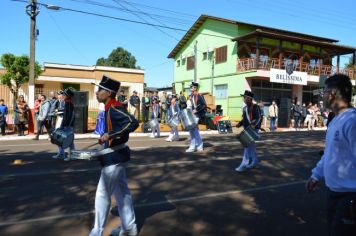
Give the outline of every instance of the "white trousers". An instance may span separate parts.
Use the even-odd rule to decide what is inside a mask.
[[[97,188],[95,200],[95,220],[94,227],[90,232],[89,236],[102,236],[111,206],[111,195],[114,194],[116,199],[121,222],[121,226],[123,230],[128,230],[132,229],[135,225],[135,215],[132,201],[132,197],[128,188],[126,176],[125,164],[119,164],[117,165],[112,165],[102,168],[99,182]]]
[[[189,149],[197,149],[195,148],[199,147],[203,145],[203,142],[199,132],[199,130],[196,126],[196,128],[194,128],[189,131],[191,140],[190,142],[190,146]]]
[[[172,138],[178,139],[179,137],[178,131],[178,127],[173,127],[175,128],[172,128],[170,133],[172,136]]]
[[[156,136],[159,137],[160,135],[160,131],[159,124],[158,124],[153,128],[152,129],[152,135],[156,137]],[[155,134],[156,133],[158,134]]]
[[[244,148],[244,152],[242,161],[240,165],[240,167],[246,167],[248,165],[254,165],[258,163],[259,161],[256,152],[256,145],[254,142],[247,147]]]

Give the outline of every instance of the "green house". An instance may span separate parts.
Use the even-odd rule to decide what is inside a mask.
[[[267,107],[274,98],[282,107],[291,102],[296,100],[307,103],[316,103],[318,99],[316,91],[319,87],[319,82],[334,73],[343,73],[349,75],[352,79],[353,84],[355,84],[355,72],[352,68],[340,68],[340,55],[353,55],[353,64],[355,64],[355,56],[356,48],[336,44],[337,40],[288,31],[264,26],[240,22],[206,15],[201,15],[170,53],[167,58],[174,58],[174,86],[177,93],[183,91],[189,93],[189,84],[194,80],[200,83],[200,92],[214,95],[215,105],[221,105],[225,116],[229,116],[234,120],[239,120],[241,116],[242,99],[240,95],[246,90],[254,91],[256,102],[262,101]]]

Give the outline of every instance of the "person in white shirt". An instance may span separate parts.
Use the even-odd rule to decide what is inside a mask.
[[[356,109],[351,106],[352,86],[350,78],[345,75],[338,74],[329,78],[325,81],[326,87],[324,94],[324,103],[326,107],[331,109],[336,115],[329,125],[326,137],[326,144],[323,156],[312,171],[312,175],[306,184],[306,188],[307,192],[314,192],[317,185],[321,179],[324,179],[327,187],[327,197],[328,201],[327,206],[327,219],[329,236],[356,236],[356,139]]]

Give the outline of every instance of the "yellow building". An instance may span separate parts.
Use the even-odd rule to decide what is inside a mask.
[[[87,66],[52,63],[44,63],[41,75],[36,79],[35,86],[35,95],[42,94],[49,95],[50,91],[58,91],[68,87],[72,87],[77,90],[89,92],[89,110],[98,110],[99,105],[96,100],[95,93],[97,86],[92,85],[93,81],[99,83],[104,74],[121,82],[121,89],[125,90],[125,95],[130,96],[135,89],[137,91],[139,96],[142,96],[144,87],[144,76],[145,72],[144,70],[124,68],[99,66]],[[0,85],[0,98],[3,98],[8,106],[12,109],[12,95],[9,89],[5,85]],[[18,93],[24,95],[26,101],[28,101],[28,84],[23,84]],[[5,72],[5,70],[0,70],[0,74]]]

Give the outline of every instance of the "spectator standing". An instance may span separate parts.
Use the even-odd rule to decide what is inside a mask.
[[[296,130],[296,132],[299,128],[299,124],[300,118],[302,115],[302,109],[300,105],[300,104],[299,100],[295,105],[292,106],[292,112],[294,119],[294,127]]]
[[[161,109],[161,121],[162,123],[166,123],[167,115],[167,94],[164,90],[163,94],[160,99]]]
[[[266,128],[266,124],[267,120],[264,110],[264,104],[262,100],[260,100],[260,103],[259,101],[258,105],[260,109],[260,112],[262,120],[262,128]]]
[[[133,91],[133,96],[132,94],[129,100],[130,106],[131,104],[130,110],[130,114],[134,116],[136,120],[138,120],[139,114],[140,103],[140,99],[137,95],[137,91]]]
[[[56,123],[56,110],[58,110],[59,106],[59,102],[57,98],[56,96],[55,98],[55,94],[52,90],[50,93],[50,97],[49,101],[50,103],[50,107],[48,117],[49,129],[51,129],[55,127]]]
[[[51,106],[50,102],[46,97],[45,95],[41,95],[41,105],[39,110],[39,114],[37,118],[38,122],[39,122],[39,126],[37,130],[37,133],[34,139],[32,140],[39,140],[39,136],[41,132],[41,130],[44,126],[46,129],[49,137],[50,133],[50,122],[49,116],[50,106]]]
[[[38,94],[37,97],[34,102],[34,112],[35,116],[36,128],[38,131],[38,128],[40,125],[38,121],[39,109],[40,109],[41,101],[41,94]],[[40,132],[41,136],[43,134],[43,130],[41,128]]]
[[[151,103],[147,90],[146,92],[145,90],[144,95],[142,98],[142,121],[146,123],[147,122],[148,122],[149,115],[150,103]]]
[[[4,100],[2,99],[0,99],[0,127],[1,135],[4,136],[5,134],[6,126],[7,124],[6,125],[6,120],[8,113],[8,107],[4,104]]]
[[[307,104],[303,103],[301,108],[302,110],[301,120],[300,125],[303,129],[304,127],[304,125],[307,114],[307,110],[306,105]]]
[[[275,100],[273,100],[271,105],[269,107],[270,126],[270,129],[272,132],[276,130],[276,120],[278,117],[278,107]]]
[[[120,90],[120,93],[117,100],[122,103],[125,108],[126,109],[127,109],[128,103],[126,95],[124,94],[124,90]]]
[[[18,131],[18,136],[25,136],[24,132],[28,123],[28,114],[29,108],[27,104],[24,99],[24,96],[22,95],[21,94],[18,98],[16,103],[14,109],[15,114],[14,123],[17,127]]]
[[[323,156],[312,171],[311,177],[306,184],[306,188],[307,192],[314,192],[318,183],[324,178],[327,188],[327,217],[328,235],[333,236],[352,236],[356,235],[356,222],[355,218],[356,198],[356,173],[355,169],[356,163],[356,109],[351,106],[352,89],[352,85],[349,77],[341,74],[337,74],[328,78],[325,82],[324,103],[327,108],[331,108],[335,116],[331,123],[329,124],[326,136],[326,144]]]

